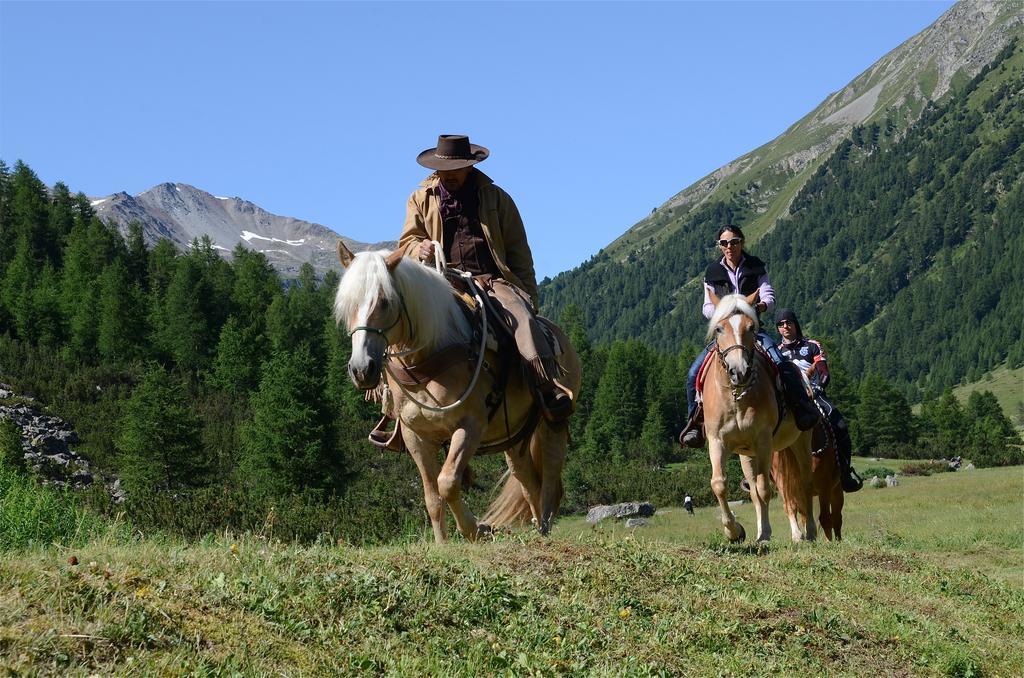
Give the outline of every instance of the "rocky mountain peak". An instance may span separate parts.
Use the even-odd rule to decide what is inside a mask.
[[[99,218],[114,223],[124,234],[132,221],[142,223],[144,239],[151,245],[161,238],[169,239],[181,250],[186,250],[194,239],[209,236],[215,249],[227,258],[237,244],[264,253],[274,268],[285,278],[294,277],[303,263],[310,262],[319,275],[341,268],[335,253],[337,241],[342,239],[353,252],[371,249],[391,249],[397,245],[393,240],[370,244],[351,240],[322,225],[270,213],[252,202],[236,197],[215,196],[190,184],[165,182],[134,196],[121,192],[91,201]]]

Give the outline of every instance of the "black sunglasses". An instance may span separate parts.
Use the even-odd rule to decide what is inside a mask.
[[[734,237],[728,240],[722,239],[718,241],[718,245],[722,247],[734,246],[739,244],[743,242],[743,239],[738,237]]]
[[[788,320],[782,320],[777,322],[777,327],[780,327],[786,325],[794,325],[796,324],[792,321]]]

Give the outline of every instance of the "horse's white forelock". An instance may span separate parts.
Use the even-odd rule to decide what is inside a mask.
[[[746,315],[753,321],[755,333],[759,328],[759,325],[756,312],[743,295],[735,294],[723,297],[718,304],[712,317],[709,321],[706,334],[705,341],[709,341],[713,335],[715,328],[723,319],[738,313]]]
[[[388,270],[385,261],[388,250],[357,253],[340,281],[333,310],[337,323],[348,323],[362,307],[383,296],[396,309],[403,302],[415,335],[415,348],[434,348],[469,339],[470,329],[446,279],[434,269],[403,258],[392,272]]]

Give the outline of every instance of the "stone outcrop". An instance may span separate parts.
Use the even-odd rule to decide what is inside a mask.
[[[102,483],[116,502],[123,501],[125,495],[117,478],[100,474],[93,470],[88,460],[73,449],[81,440],[70,424],[59,417],[44,414],[32,398],[16,394],[10,386],[0,383],[0,420],[9,420],[18,428],[24,455],[25,467],[40,479],[43,484],[76,490],[83,490],[98,482]]]
[[[614,505],[600,505],[589,508],[586,520],[590,525],[595,525],[603,520],[610,518],[620,519],[625,518],[647,518],[653,516],[656,510],[653,504],[646,502],[627,502]]]

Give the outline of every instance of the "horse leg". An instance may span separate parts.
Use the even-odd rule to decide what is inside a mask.
[[[530,508],[534,523],[540,528],[543,514],[541,504],[542,480],[527,448],[532,445],[532,440],[528,443],[523,443],[506,452],[506,460],[513,475],[520,483],[522,494]]]
[[[836,482],[832,490],[831,497],[831,505],[833,520],[832,519],[834,533],[836,541],[842,541],[842,522],[843,524],[842,512],[845,501],[844,493],[840,482]]]
[[[463,421],[463,426],[456,430],[451,439],[447,458],[438,477],[438,490],[453,512],[458,529],[467,540],[474,541],[479,537],[476,517],[461,498],[463,476],[470,460],[479,443],[481,431]]]
[[[744,528],[736,520],[735,516],[728,505],[725,469],[727,452],[721,442],[711,437],[708,441],[709,447],[709,455],[712,468],[711,487],[719,503],[721,520],[726,537],[733,543],[742,542],[746,537]]]
[[[765,468],[760,457],[751,457],[741,454],[740,459],[744,475],[750,488],[749,494],[755,510],[757,525],[757,542],[768,542],[771,537],[771,529],[769,520],[768,503],[770,496]]]
[[[547,535],[562,499],[563,493],[562,475],[568,444],[568,426],[564,424],[553,426],[546,422],[541,423],[531,440],[531,456],[535,465],[541,468],[540,517],[538,527],[542,535]]]
[[[833,540],[833,523],[831,503],[832,499],[832,486],[836,479],[833,470],[834,466],[830,466],[822,457],[812,457],[812,471],[815,493],[818,497],[819,511],[818,521],[826,537],[829,541]]]
[[[819,510],[819,523],[824,533],[827,540],[831,541],[834,539],[831,506],[831,490],[823,490],[819,484],[818,488]]]
[[[440,466],[436,452],[436,448],[414,434],[407,427],[403,427],[403,438],[410,455],[416,464],[421,476],[427,512],[431,521],[433,531],[436,542],[442,543],[447,541],[447,532],[445,522],[445,510],[444,503],[438,490],[437,478],[440,472]]]

